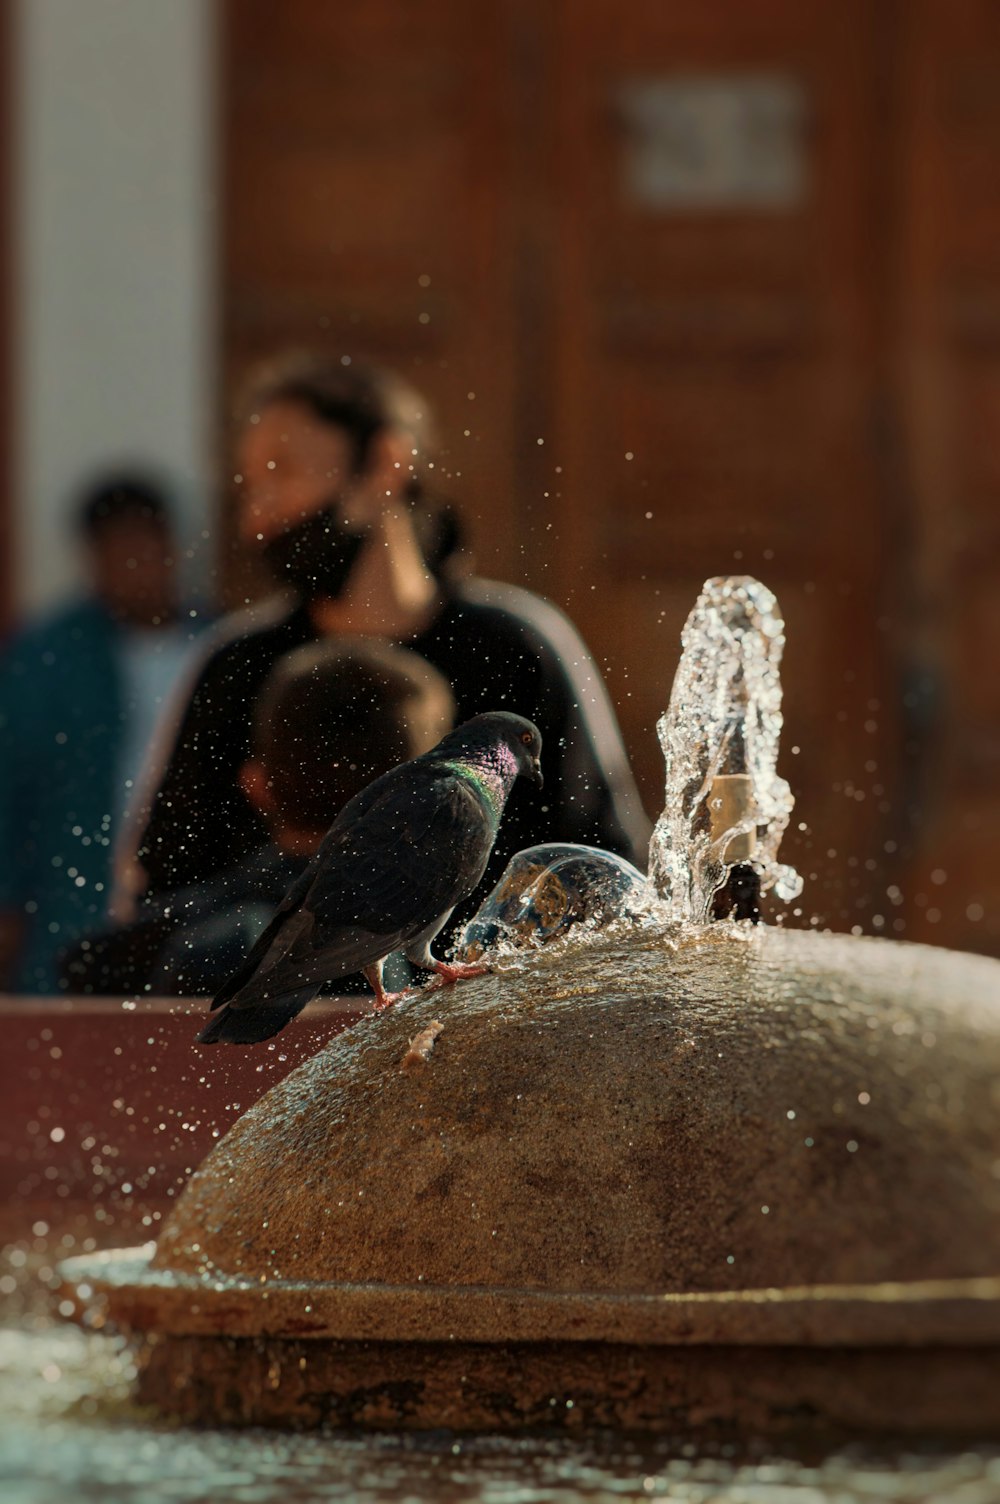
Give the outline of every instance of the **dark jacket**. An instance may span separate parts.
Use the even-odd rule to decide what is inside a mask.
[[[69,992],[85,995],[211,996],[242,963],[291,885],[307,864],[308,858],[288,855],[269,839],[233,869],[185,890],[145,900],[134,923],[89,933],[63,952],[60,958],[61,985]],[[411,973],[402,955],[389,957],[386,972],[389,987],[406,987]],[[370,991],[361,977],[350,980],[334,979],[338,995]]]
[[[94,931],[63,952],[60,958],[61,986],[77,994],[107,994],[202,995],[214,991],[238,965],[270,919],[277,904],[306,864],[305,858],[290,857],[268,840],[249,854],[238,866],[208,881],[144,901],[133,924]]]
[[[509,709],[535,720],[543,735],[544,793],[517,786],[510,800],[486,879],[493,881],[513,852],[541,841],[567,841],[600,846],[645,866],[649,826],[635,787],[613,711],[596,665],[569,620],[547,602],[516,588],[472,580],[451,595],[430,627],[405,643],[440,670],[453,688],[459,721],[488,710]],[[213,633],[172,740],[155,754],[143,781],[153,791],[146,825],[124,844],[123,857],[138,854],[152,895],[188,886],[234,866],[264,840],[263,824],[237,784],[237,770],[250,753],[253,707],[262,683],[279,657],[318,636],[304,606],[273,601],[255,614],[241,613]]]

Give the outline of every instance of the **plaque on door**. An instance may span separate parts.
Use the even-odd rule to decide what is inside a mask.
[[[624,127],[623,186],[630,202],[645,209],[671,213],[698,211],[788,211],[802,203],[806,187],[806,96],[801,82],[793,76],[767,73],[723,75],[676,74],[630,78],[621,84],[618,95]]]

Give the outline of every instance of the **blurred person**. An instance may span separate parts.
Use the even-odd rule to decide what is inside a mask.
[[[86,993],[154,992],[158,995],[204,995],[212,992],[240,965],[296,877],[306,867],[343,804],[382,773],[431,749],[453,725],[454,705],[446,680],[419,655],[376,638],[308,643],[281,658],[266,677],[254,710],[251,753],[238,772],[239,785],[267,827],[267,838],[230,871],[178,892],[144,901],[133,924],[85,937],[63,958],[62,981],[68,991]],[[409,980],[402,958],[395,958],[396,986]],[[361,990],[342,983],[337,991]]]
[[[59,947],[95,923],[107,906],[113,845],[160,709],[176,680],[203,622],[200,614],[181,618],[171,521],[166,497],[157,485],[139,475],[122,474],[96,482],[79,502],[76,523],[88,584],[87,593],[26,624],[6,642],[0,655],[0,987],[24,993],[48,993],[56,987],[55,955]]]
[[[459,722],[485,710],[510,709],[537,723],[546,745],[546,790],[542,805],[515,791],[489,870],[497,873],[515,850],[547,840],[595,844],[644,864],[649,831],[611,705],[596,665],[569,620],[551,604],[523,590],[465,577],[457,566],[460,527],[427,490],[430,448],[427,404],[402,381],[386,372],[309,357],[289,359],[263,374],[251,391],[238,437],[239,539],[245,547],[260,552],[284,594],[223,624],[209,649],[172,737],[147,771],[150,813],[123,844],[119,872],[120,913],[138,891],[161,892],[211,877],[226,859],[247,854],[260,839],[260,818],[236,777],[249,748],[249,707],[273,662],[297,645],[332,634],[368,634],[407,645],[440,670],[452,688]]]

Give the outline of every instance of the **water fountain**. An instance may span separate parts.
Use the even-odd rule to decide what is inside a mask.
[[[1000,1154],[995,1081],[1000,1078],[1000,966],[986,959],[890,942],[709,919],[740,910],[734,873],[766,900],[794,897],[799,878],[776,860],[792,797],[777,773],[782,627],[774,597],[754,580],[709,581],[685,629],[684,654],[661,733],[667,764],[667,802],[651,846],[649,903],[610,923],[565,904],[574,926],[498,947],[495,972],[445,995],[425,991],[354,1027],[292,1073],[240,1119],[189,1182],[156,1245],[66,1261],[64,1275],[82,1320],[138,1334],[140,1399],[188,1419],[295,1426],[344,1423],[392,1427],[697,1429],[1000,1432],[1000,1392],[994,1381],[1000,1337]],[[526,868],[536,900],[539,866]]]

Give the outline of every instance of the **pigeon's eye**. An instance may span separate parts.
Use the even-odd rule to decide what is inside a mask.
[[[521,734],[521,740],[524,745],[529,746],[532,744],[533,738],[531,732],[525,732]]]

